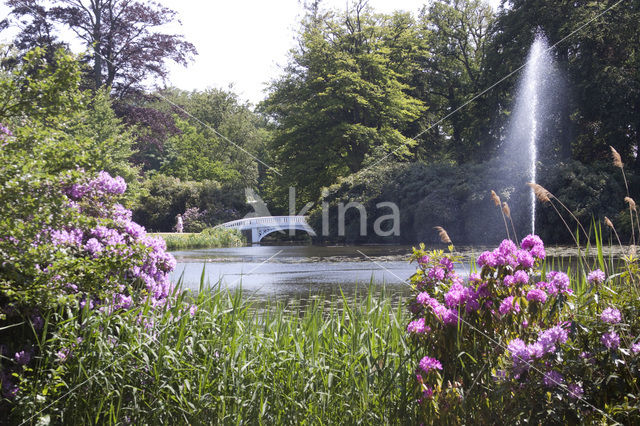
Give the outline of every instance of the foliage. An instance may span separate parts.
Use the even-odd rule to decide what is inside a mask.
[[[14,156],[14,161],[36,161],[47,173],[56,174],[66,170],[81,168],[88,172],[106,171],[123,177],[133,184],[133,193],[137,190],[136,179],[139,171],[128,163],[132,152],[132,135],[114,115],[108,94],[104,91],[92,92],[81,89],[81,66],[75,57],[62,50],[56,51],[52,60],[47,60],[44,50],[37,48],[26,54],[20,64],[11,71],[0,75],[0,93],[5,101],[0,109],[0,117],[11,128],[17,139],[3,147],[5,154]]]
[[[527,174],[516,167],[510,168],[497,159],[485,163],[458,165],[450,164],[391,164],[360,172],[343,179],[326,189],[323,197],[311,212],[310,225],[317,230],[322,229],[322,203],[326,203],[329,214],[329,234],[323,239],[331,241],[362,242],[439,242],[432,230],[434,226],[444,226],[454,240],[461,243],[494,244],[506,236],[502,221],[500,210],[495,208],[490,196],[490,189],[495,190],[502,200],[509,204],[517,236],[521,236],[531,229],[530,218],[530,190],[526,186]],[[622,178],[611,165],[600,164],[588,165],[573,162],[541,166],[538,177],[541,184],[564,202],[582,223],[590,223],[592,219],[601,220],[606,216],[618,220],[620,235],[624,242],[632,236],[625,200],[625,188]],[[539,205],[537,209],[536,226],[542,238],[551,243],[573,242],[560,217],[549,205]],[[396,237],[377,237],[373,228],[376,219],[389,213],[389,209],[377,208],[376,203],[393,202],[398,206],[400,214],[400,235]],[[348,209],[345,215],[345,236],[338,236],[338,205],[359,201],[367,212],[367,236],[360,237],[360,215],[356,209]],[[639,197],[636,175],[627,172],[632,197]],[[578,224],[565,214],[571,229],[575,230]]]
[[[61,323],[60,329],[39,344],[39,368],[32,379],[21,383],[12,415],[15,420],[39,421],[47,415],[52,423],[78,424],[93,423],[130,423],[134,424],[199,423],[213,419],[223,424],[241,421],[284,424],[317,423],[383,423],[413,420],[414,416],[405,385],[410,373],[403,362],[408,354],[400,324],[404,321],[402,306],[394,308],[386,295],[374,296],[371,290],[363,299],[335,301],[328,306],[320,302],[284,304],[252,305],[241,292],[231,293],[217,287],[202,289],[197,296],[183,295],[173,307],[161,312],[142,307],[115,315],[93,311]],[[68,349],[63,358],[57,355],[61,347]],[[139,320],[140,315],[152,326],[145,327]]]
[[[245,242],[240,232],[236,230],[224,228],[208,228],[199,233],[171,233],[155,234],[162,238],[165,242],[168,250],[172,251],[177,250],[204,248],[233,247],[243,246]]]
[[[15,20],[24,20],[28,24],[18,36],[18,41],[29,48],[38,47],[50,48],[47,43],[57,42],[58,37],[64,37],[73,34],[91,51],[92,70],[90,76],[94,89],[106,87],[115,89],[119,95],[141,88],[148,77],[167,77],[166,60],[172,60],[184,66],[196,52],[195,47],[180,36],[161,32],[163,26],[176,22],[176,12],[157,3],[149,2],[132,2],[121,0],[112,1],[56,0],[49,2],[38,0],[8,0],[7,5],[11,7]],[[45,32],[46,37],[33,37],[34,28]],[[74,40],[66,39],[69,43]]]
[[[280,174],[271,173],[271,177],[281,191],[294,181],[303,203],[317,199],[321,187],[334,183],[338,177],[355,172],[362,167],[391,152],[400,158],[410,155],[409,147],[415,144],[404,133],[408,125],[419,117],[425,108],[421,101],[407,94],[409,87],[403,79],[403,69],[394,61],[398,60],[389,45],[394,36],[404,36],[392,32],[399,29],[389,17],[373,14],[363,2],[357,2],[352,10],[342,14],[321,11],[312,6],[303,22],[299,38],[300,48],[292,53],[291,62],[285,75],[272,85],[271,94],[261,107],[275,122],[276,128],[271,151],[272,159]],[[283,198],[282,193],[273,196]]]
[[[201,182],[189,181],[183,181],[177,178],[158,174],[154,174],[143,182],[142,193],[138,200],[134,213],[135,220],[151,230],[157,232],[167,232],[173,229],[178,214],[184,214],[187,210],[195,208],[201,215],[197,220],[201,223],[193,228],[185,228],[190,232],[198,231],[207,226],[215,225],[240,218],[246,209],[243,189],[234,187],[207,180]]]

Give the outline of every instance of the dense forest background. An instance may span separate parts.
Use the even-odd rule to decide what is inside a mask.
[[[347,10],[326,10],[320,1],[310,2],[297,34],[297,44],[282,75],[269,85],[265,100],[256,107],[243,102],[230,90],[215,89],[187,92],[168,86],[166,64],[169,60],[187,65],[196,52],[192,44],[175,34],[164,34],[160,28],[177,18],[174,12],[152,2],[92,1],[88,7],[80,0],[7,0],[13,12],[0,23],[0,31],[17,21],[22,29],[10,45],[2,47],[0,78],[0,122],[27,139],[46,132],[61,169],[83,168],[82,155],[101,158],[100,168],[125,177],[132,188],[129,201],[135,219],[152,231],[171,231],[177,214],[184,215],[186,231],[194,231],[240,217],[252,211],[245,201],[245,188],[253,188],[266,202],[272,214],[289,214],[289,187],[296,187],[297,210],[311,201],[313,225],[320,226],[320,203],[328,203],[332,212],[339,202],[359,201],[367,207],[370,229],[377,214],[389,214],[374,207],[381,201],[394,201],[401,209],[401,233],[396,237],[359,236],[358,211],[349,211],[346,236],[336,236],[336,225],[325,239],[350,242],[396,242],[435,241],[434,225],[445,226],[456,242],[491,242],[501,236],[502,218],[489,199],[492,188],[510,204],[518,233],[528,232],[526,172],[500,155],[514,103],[520,68],[537,33],[546,36],[560,74],[557,108],[541,143],[539,181],[573,210],[585,226],[606,216],[616,220],[625,239],[630,220],[624,202],[625,189],[620,171],[611,165],[610,145],[622,155],[633,198],[638,198],[640,123],[640,0],[625,0],[603,14],[615,1],[507,0],[495,11],[480,0],[428,1],[419,13],[378,14],[362,0],[351,3]],[[568,242],[570,237],[557,230],[563,226],[554,211],[543,207],[538,210],[539,231],[547,242]],[[83,53],[71,52],[70,33],[87,47]],[[73,163],[65,164],[64,151],[74,152]]]

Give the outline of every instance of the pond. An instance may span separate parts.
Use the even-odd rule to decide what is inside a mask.
[[[408,262],[412,246],[389,245],[335,246],[297,245],[279,246],[278,245],[229,248],[205,249],[172,252],[179,263],[171,277],[175,283],[181,276],[185,287],[198,291],[204,267],[205,280],[214,285],[220,280],[228,288],[242,287],[244,292],[263,298],[298,298],[321,294],[326,297],[339,297],[341,290],[350,295],[357,289],[367,289],[370,283],[378,289],[385,287],[391,294],[409,294],[409,287],[405,282],[415,271],[416,265]],[[468,275],[468,267],[473,251],[469,249],[457,249],[470,260],[456,267],[461,275]]]

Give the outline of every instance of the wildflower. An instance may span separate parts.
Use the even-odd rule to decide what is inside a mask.
[[[605,276],[604,272],[599,269],[596,269],[588,274],[588,282],[594,284],[598,284],[604,282],[605,278]]]
[[[65,348],[64,348],[59,351],[58,351],[56,355],[59,361],[62,362],[66,361],[68,358],[70,354],[70,353],[69,349]]]
[[[546,386],[551,388],[555,387],[564,383],[564,379],[562,375],[556,371],[552,370],[546,373],[545,373],[543,378],[543,382]]]
[[[615,331],[611,331],[603,334],[600,339],[601,343],[609,349],[617,349],[620,343],[620,339],[618,335]]]
[[[499,311],[501,315],[505,315],[511,312],[515,312],[516,313],[520,312],[520,307],[518,302],[514,302],[514,298],[513,296],[509,296],[503,300],[499,308]]]
[[[631,351],[636,354],[640,352],[640,342],[636,343],[631,346]]]
[[[424,318],[420,318],[418,319],[410,322],[407,327],[407,331],[408,333],[417,334],[425,334],[429,332],[430,331],[430,327],[425,324],[425,320]]]
[[[425,373],[429,373],[432,370],[442,370],[442,366],[441,362],[434,358],[433,358],[426,356],[421,359],[421,360],[419,364],[420,369],[424,371]]]
[[[190,309],[189,311],[191,316],[193,317],[197,311],[197,309],[198,309],[196,305],[191,305]],[[424,323],[424,318],[423,321]]]
[[[603,311],[600,316],[600,319],[604,322],[611,324],[615,324],[620,322],[621,320],[621,314],[619,310],[615,308],[610,307],[603,310]]]
[[[567,386],[569,391],[569,396],[574,399],[581,399],[584,393],[584,391],[582,387],[578,384],[571,384]]]
[[[527,293],[526,297],[529,302],[534,301],[542,303],[546,303],[547,295],[544,290],[538,289],[532,289]]]

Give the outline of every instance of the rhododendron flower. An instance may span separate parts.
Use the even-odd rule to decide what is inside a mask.
[[[488,266],[491,267],[496,267],[497,265],[497,261],[495,256],[492,252],[488,251],[485,251],[478,257],[477,262],[478,267]]]
[[[631,346],[631,351],[636,354],[640,352],[640,342],[636,343]]]
[[[521,248],[528,251],[535,257],[541,260],[545,258],[545,254],[544,245],[541,239],[536,235],[530,234],[523,239],[521,243]]]
[[[421,359],[421,360],[418,367],[426,373],[428,373],[432,370],[442,370],[442,364],[437,359],[426,356]]]
[[[547,294],[543,291],[545,290],[537,289],[532,289],[527,293],[526,297],[528,301],[534,301],[542,303],[545,303],[547,299]]]
[[[466,299],[466,293],[465,288],[460,284],[454,284],[445,295],[444,298],[445,302],[448,307],[453,308],[465,303]]]
[[[618,335],[615,331],[611,331],[603,334],[600,339],[601,343],[609,349],[616,349],[618,348],[620,343],[620,339]]]
[[[428,273],[428,277],[433,280],[440,281],[442,281],[445,277],[445,270],[440,267],[436,266],[432,268],[431,268]]]
[[[418,319],[410,322],[407,327],[407,331],[408,333],[417,334],[424,334],[429,332],[430,331],[430,327],[425,324],[425,320],[424,318],[420,318]]]
[[[539,333],[538,342],[541,343],[546,353],[551,353],[555,352],[557,343],[564,344],[568,339],[568,331],[560,326],[555,326],[547,330],[542,331]]]
[[[511,312],[515,312],[516,313],[520,312],[520,307],[518,302],[514,302],[514,296],[509,296],[503,300],[499,308],[499,311],[501,315],[505,315]]]
[[[545,373],[543,378],[543,382],[546,386],[551,388],[555,387],[564,383],[564,378],[559,372],[552,370],[546,373]]]
[[[603,311],[600,316],[600,319],[604,322],[611,324],[615,324],[620,322],[621,320],[621,314],[619,310],[615,308],[610,307],[603,310]]]
[[[588,274],[588,279],[589,283],[596,284],[604,282],[605,278],[605,276],[604,272],[599,269],[596,269]]]
[[[31,359],[31,353],[28,351],[24,351],[24,350],[19,352],[14,355],[14,358],[17,363],[21,365],[25,365],[29,363]]]
[[[510,287],[515,283],[515,277],[512,275],[506,275],[503,279],[503,283],[505,286]]]
[[[514,276],[515,282],[522,284],[527,284],[529,280],[529,276],[525,271],[519,270],[515,272]]]
[[[425,265],[429,263],[431,259],[430,258],[428,255],[423,255],[418,261],[419,264]]]
[[[514,365],[518,365],[527,362],[530,358],[530,354],[527,345],[521,339],[518,338],[511,340],[507,346],[508,351],[511,353]]]
[[[571,384],[567,386],[569,391],[569,396],[574,399],[581,399],[584,393],[584,391],[582,387],[578,384]]]

